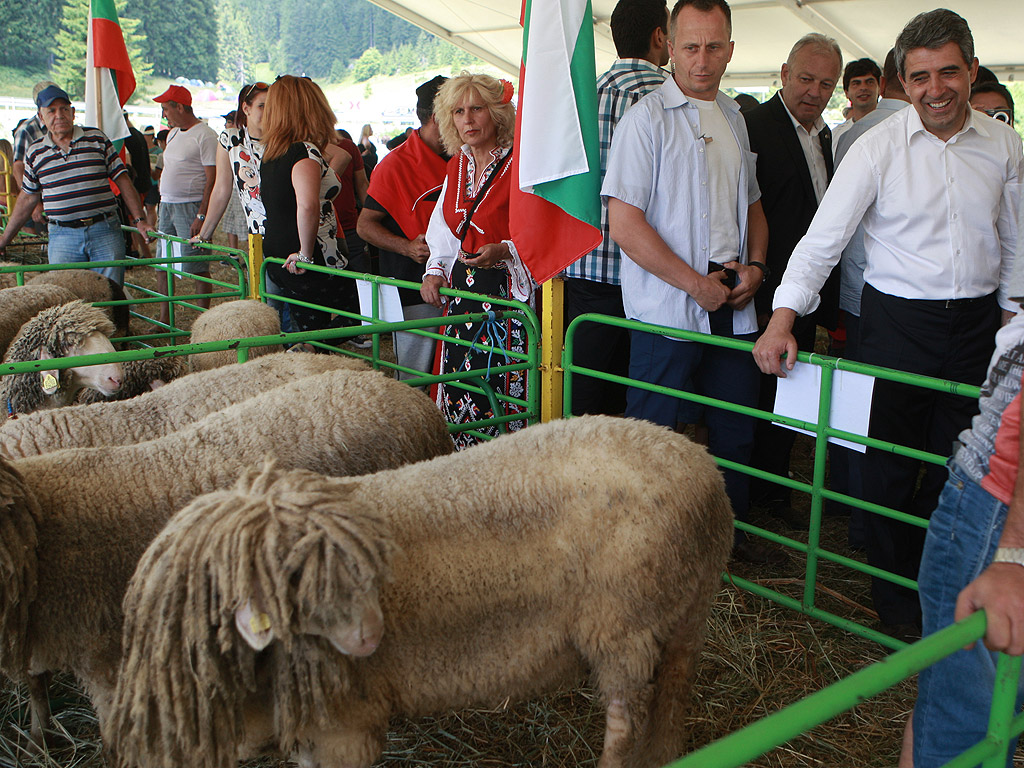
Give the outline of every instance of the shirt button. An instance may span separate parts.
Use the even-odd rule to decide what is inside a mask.
[[[703,213],[702,216],[702,218],[707,218],[707,214],[705,213]]]
[[[952,219],[955,220],[957,219],[957,215],[955,212],[952,216]]]

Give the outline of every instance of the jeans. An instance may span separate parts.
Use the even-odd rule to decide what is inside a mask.
[[[918,578],[924,635],[931,634],[952,624],[956,601],[960,591],[978,576],[992,560],[1006,519],[1007,507],[965,476],[955,463],[951,461],[948,479],[930,521]],[[941,766],[986,736],[997,657],[979,641],[972,650],[961,650],[920,672],[914,716],[914,768],[929,768]],[[1011,765],[1015,742],[1009,751],[1007,766]],[[1017,709],[1021,707],[1022,691],[1018,688]]]
[[[52,264],[61,264],[100,261],[120,260],[125,258],[125,241],[117,214],[111,213],[106,219],[83,228],[63,227],[51,221],[48,226],[48,261]],[[93,270],[120,284],[123,283],[124,267],[107,267]]]

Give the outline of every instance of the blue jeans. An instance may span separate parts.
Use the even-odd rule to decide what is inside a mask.
[[[919,575],[919,585],[924,635],[931,634],[952,624],[956,601],[960,591],[978,576],[992,560],[1006,519],[1007,507],[965,476],[954,461],[950,463],[949,476],[929,524]],[[914,716],[914,768],[929,768],[942,765],[983,739],[986,735],[997,657],[978,642],[971,651],[961,650],[920,672]],[[1019,712],[1024,691],[1018,690],[1017,707]],[[1007,758],[1007,766],[1011,766],[1014,743]]]
[[[125,239],[116,213],[112,213],[104,220],[83,228],[63,227],[51,221],[48,226],[48,261],[52,264],[78,263],[82,262],[120,260],[125,258]],[[118,283],[123,283],[124,267],[108,267],[94,270]]]
[[[701,343],[680,341],[645,332],[631,331],[629,378],[681,390],[687,390],[733,403],[756,408],[759,384],[757,368],[750,353]],[[719,408],[707,407],[705,413],[709,436],[709,448],[712,455],[746,465],[750,463],[754,433],[754,418]],[[631,387],[627,391],[626,416],[650,421],[671,428],[675,428],[680,410],[678,398]],[[745,522],[749,504],[749,475],[732,470],[724,470],[726,487],[736,518]],[[711,313],[711,331],[717,335],[732,336],[732,309],[725,309]],[[749,341],[756,341],[756,333],[735,337]]]

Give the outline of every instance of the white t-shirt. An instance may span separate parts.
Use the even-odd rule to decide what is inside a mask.
[[[700,120],[700,136],[704,142],[707,155],[709,197],[710,203],[710,241],[711,253],[708,260],[723,264],[740,259],[740,234],[736,213],[738,201],[738,188],[741,157],[734,135],[720,108],[715,101],[704,101],[691,98],[690,102],[697,107]]]
[[[160,190],[161,202],[174,203],[201,202],[206,182],[206,174],[203,167],[215,167],[218,142],[216,132],[205,123],[199,122],[187,130],[172,129],[168,136],[166,148],[163,154],[164,166],[160,181]]]

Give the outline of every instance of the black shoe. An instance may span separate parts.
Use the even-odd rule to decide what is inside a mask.
[[[896,639],[906,643],[911,644],[921,639],[922,631],[920,624],[916,623],[906,623],[888,624],[880,622],[878,626],[879,631]]]
[[[735,544],[730,558],[734,560],[759,565],[781,565],[789,563],[790,559],[787,553],[782,549],[770,545],[758,539],[748,537],[741,542]]]
[[[809,530],[810,516],[809,512],[802,512],[795,509],[787,504],[781,504],[767,509],[768,514],[773,517],[780,520],[787,528],[795,530]]]

